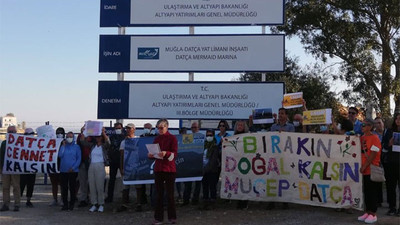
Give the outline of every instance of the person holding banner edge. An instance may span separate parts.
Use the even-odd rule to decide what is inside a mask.
[[[234,135],[246,133],[250,132],[248,126],[246,122],[242,120],[239,120],[238,122],[237,120],[234,126]],[[248,209],[248,200],[238,200],[237,203],[237,209],[241,209],[244,210]]]
[[[176,167],[175,160],[177,156],[178,150],[178,143],[176,137],[168,132],[168,128],[169,124],[167,119],[160,119],[157,123],[157,128],[159,132],[159,136],[155,137],[154,144],[159,144],[161,152],[157,155],[163,159],[156,159],[152,153],[148,153],[148,158],[156,160],[154,168],[155,176],[155,185],[157,194],[156,198],[156,202],[154,218],[153,224],[163,224],[164,212],[163,205],[164,187],[166,190],[168,203],[167,206],[168,215],[168,219],[171,224],[176,224],[176,218],[177,220],[176,211],[174,197],[174,187],[176,175]]]
[[[215,131],[211,129],[206,131],[206,139],[204,143],[203,168],[203,177],[202,181],[203,191],[203,204],[202,209],[207,210],[211,208],[212,210],[215,206],[217,197],[217,185],[219,178],[221,167],[221,149],[217,146],[215,136]]]
[[[10,187],[13,186],[14,207],[14,211],[19,211],[20,203],[20,175],[18,174],[3,174],[2,171],[4,163],[6,148],[6,140],[5,140],[1,143],[0,152],[1,152],[0,157],[0,173],[2,178],[3,200],[3,205],[0,211],[7,211],[9,210],[10,200]],[[17,131],[16,127],[14,126],[9,126],[7,129],[7,133],[16,133]]]
[[[60,174],[58,173],[50,173],[49,176],[52,188],[52,192],[53,200],[49,205],[50,206],[57,206],[58,204],[58,187],[60,184]],[[65,138],[65,129],[62,127],[58,127],[56,130],[56,137],[59,138]],[[60,161],[58,157],[58,167],[60,167]],[[61,146],[60,147],[61,149]]]
[[[278,111],[278,122],[272,125],[270,130],[271,132],[275,131],[284,132],[295,132],[295,128],[293,124],[289,123],[287,109],[283,108],[280,108]],[[275,202],[270,202],[267,207],[266,209],[269,210],[271,210],[275,208]],[[289,207],[288,203],[283,203],[282,209],[288,209]],[[305,103],[304,106],[305,108]]]
[[[26,195],[27,199],[26,206],[30,208],[34,207],[33,206],[31,199],[33,194],[36,177],[36,173],[32,173],[34,174],[21,174],[20,177],[20,182],[21,198],[23,195],[23,193],[26,185],[27,189]],[[24,134],[25,135],[33,136],[34,134],[34,130],[31,128],[26,128]]]

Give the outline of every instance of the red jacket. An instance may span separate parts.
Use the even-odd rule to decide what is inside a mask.
[[[163,159],[156,159],[155,165],[154,168],[154,172],[176,172],[176,167],[175,160],[177,156],[178,147],[178,143],[176,137],[168,132],[163,135],[160,135],[155,138],[154,143],[158,143],[161,151],[166,151],[166,153]]]

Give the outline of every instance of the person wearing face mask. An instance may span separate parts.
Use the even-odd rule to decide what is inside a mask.
[[[74,140],[74,136],[73,132],[67,132],[66,139],[63,143],[60,149],[58,156],[60,159],[60,170],[61,190],[62,194],[63,206],[61,210],[73,210],[75,201],[76,192],[75,187],[76,189],[76,179],[78,175],[79,167],[81,160],[81,151],[80,147],[76,144]],[[68,202],[68,189],[70,193],[70,202]]]
[[[14,207],[14,211],[19,211],[20,201],[20,175],[18,174],[4,174],[3,175],[2,170],[4,163],[6,148],[6,140],[5,140],[1,143],[0,152],[1,152],[0,157],[0,172],[2,180],[3,200],[3,205],[0,211],[7,211],[9,210],[10,200],[10,192],[11,186],[13,187]],[[9,126],[7,129],[7,133],[16,133],[17,131],[16,127],[14,126]]]
[[[144,124],[144,126],[143,133],[139,136],[141,137],[156,136],[156,135],[152,133],[152,125],[151,123],[148,123]]]
[[[26,186],[27,188],[26,196],[27,198],[26,206],[30,208],[34,207],[33,206],[32,202],[31,204],[31,199],[33,194],[36,176],[36,174],[34,173],[32,174],[21,174],[20,177],[20,184],[21,196],[23,196],[23,193]],[[34,130],[31,128],[26,128],[24,134],[25,135],[33,136],[34,134]]]
[[[89,158],[90,153],[93,142],[94,141],[92,137],[83,137],[83,133],[84,127],[81,128],[81,132],[78,136],[77,139],[77,143],[80,147],[81,151],[81,162],[79,168],[78,178],[79,182],[79,193],[78,198],[79,202],[78,207],[85,207],[89,205],[88,202],[89,185],[88,180]]]
[[[219,179],[221,160],[221,151],[216,143],[215,134],[214,130],[209,129],[206,133],[206,139],[204,143],[203,166],[203,177],[202,181],[203,189],[203,205],[202,207],[204,210],[213,209],[215,206],[217,195],[217,184]]]
[[[293,123],[295,130],[296,133],[307,133],[307,126],[303,126],[303,116],[300,114],[295,114],[293,118]]]
[[[106,203],[110,203],[113,202],[113,198],[115,185],[116,177],[118,171],[120,167],[120,148],[121,142],[125,139],[125,135],[123,132],[123,124],[118,122],[114,124],[114,126],[115,134],[114,134],[109,137],[110,141],[110,146],[109,155],[110,167],[109,165],[110,170],[109,175],[110,176],[108,186],[108,192],[107,197],[105,200]]]
[[[58,185],[60,185],[60,174],[58,173],[50,173],[49,176],[51,182],[52,190],[53,201],[48,205],[50,206],[57,206],[58,204]],[[65,137],[65,131],[63,127],[58,127],[56,130],[56,137],[64,139]],[[60,160],[58,157],[58,170],[60,170]],[[61,149],[61,146],[60,147]]]
[[[303,126],[303,115],[301,114],[295,114],[293,118],[293,123],[295,130],[296,133],[308,133],[309,130],[307,126]],[[305,111],[307,111],[306,102],[303,98],[303,106],[302,110]]]

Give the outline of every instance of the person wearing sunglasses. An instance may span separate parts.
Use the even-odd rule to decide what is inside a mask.
[[[229,125],[227,121],[225,120],[220,120],[218,124],[217,130],[218,128],[220,132],[219,133],[215,135],[216,140],[216,144],[219,145],[221,144],[221,140],[222,138],[230,136],[230,135],[231,134],[227,133],[227,130],[229,129]]]
[[[159,144],[160,150],[156,159],[152,153],[148,153],[148,159],[155,159],[154,173],[155,175],[155,186],[157,194],[155,207],[154,220],[152,224],[163,224],[164,214],[164,190],[166,191],[168,203],[167,204],[168,219],[170,224],[176,224],[176,218],[177,220],[176,211],[174,197],[174,187],[176,175],[176,168],[175,159],[177,158],[178,150],[178,142],[175,136],[171,134],[168,130],[169,124],[167,119],[160,119],[157,123],[157,127],[159,134],[155,139],[153,143],[155,144]]]
[[[358,221],[362,221],[366,223],[373,223],[377,222],[377,215],[376,217],[378,196],[377,194],[379,186],[379,182],[375,182],[370,179],[371,172],[370,165],[379,166],[380,162],[381,148],[381,143],[378,136],[372,133],[374,121],[371,119],[365,119],[361,126],[364,134],[360,139],[361,141],[361,155],[362,161],[360,171],[363,175],[363,183],[365,206],[365,213],[361,216],[358,217]]]
[[[354,132],[359,135],[363,135],[362,128],[361,129],[362,123],[358,118],[359,110],[355,107],[350,107],[348,111],[348,119],[353,123],[354,127]]]

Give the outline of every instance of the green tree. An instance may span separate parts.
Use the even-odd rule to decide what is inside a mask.
[[[340,58],[340,74],[332,78],[346,81],[350,89],[342,93],[343,97],[350,103],[361,103],[362,100],[374,103],[385,118],[390,117],[390,96],[394,94],[395,102],[395,111],[400,112],[400,0],[286,0],[286,25],[273,28],[275,32],[285,32],[289,37],[295,35],[299,37],[306,50],[316,57],[326,62],[328,58]]]
[[[285,71],[282,73],[266,73],[266,81],[275,82],[285,82],[286,93],[303,92],[303,99],[305,99],[309,110],[315,109],[332,108],[336,112],[339,104],[336,98],[335,99],[336,94],[330,90],[330,86],[325,74],[327,73],[322,70],[322,68],[317,65],[311,68],[301,68],[298,64],[297,59],[287,58],[285,60]],[[250,81],[257,82],[255,81],[261,82],[261,73],[246,73],[237,78],[241,81],[250,82]],[[291,111],[293,115],[297,111]]]

